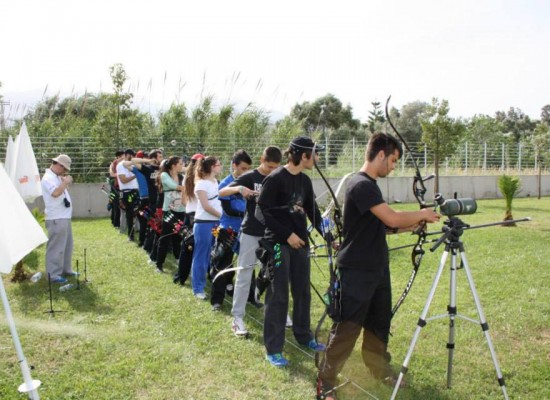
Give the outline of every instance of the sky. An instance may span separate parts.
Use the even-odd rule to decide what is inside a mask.
[[[0,37],[1,43],[0,80],[8,119],[30,108],[45,95],[81,95],[86,92],[113,91],[108,67],[121,62],[129,77],[128,89],[134,93],[134,105],[151,112],[166,109],[174,102],[183,102],[192,108],[206,95],[214,96],[216,104],[255,105],[275,117],[288,114],[295,104],[316,99],[330,93],[352,108],[355,117],[365,122],[375,100],[384,103],[389,94],[396,108],[417,100],[430,102],[433,97],[449,100],[451,116],[468,118],[476,114],[494,115],[496,111],[517,107],[533,118],[539,119],[541,107],[550,103],[550,1],[444,0],[311,1],[215,0],[174,1],[110,0],[81,1],[73,0],[5,0],[0,3]]]

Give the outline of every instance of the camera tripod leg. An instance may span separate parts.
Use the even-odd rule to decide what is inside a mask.
[[[494,347],[489,332],[489,327],[484,313],[481,304],[469,266],[467,261],[465,252],[460,252],[462,262],[468,281],[473,298],[478,312],[479,322],[486,339],[491,355],[497,376],[497,380],[505,399],[508,400],[508,396],[505,384],[505,381],[502,374]]]
[[[455,343],[455,321],[457,313],[456,286],[457,288],[457,267],[456,262],[457,258],[456,249],[451,249],[452,254],[451,259],[450,282],[450,294],[449,303],[447,307],[447,310],[449,318],[449,333],[447,345],[448,353],[447,380],[447,388],[451,388],[452,384],[452,372]]]
[[[444,268],[449,253],[446,249],[442,256],[439,267],[435,276],[426,302],[424,308],[418,321],[416,329],[399,374],[397,381],[390,399],[393,400],[396,396],[404,376],[407,372],[409,363],[421,330],[426,324],[426,318],[432,301]]]

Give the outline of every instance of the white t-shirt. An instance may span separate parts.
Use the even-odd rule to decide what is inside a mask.
[[[197,192],[200,191],[206,192],[207,197],[209,205],[221,214],[222,212],[222,208],[221,203],[218,197],[218,186],[217,182],[213,182],[209,180],[202,179],[196,182],[194,192],[197,199],[197,206],[195,216],[195,220],[202,220],[215,221],[219,220],[219,218],[205,211],[198,197]]]
[[[124,183],[120,180],[119,175],[124,175],[128,178],[129,178],[136,175],[123,165],[123,161],[120,161],[117,165],[116,169],[117,179],[119,184],[119,188],[121,191],[124,190],[138,189],[138,184],[137,179],[134,179],[127,183]]]
[[[72,202],[68,190],[65,190],[62,194],[57,197],[53,197],[52,194],[62,182],[61,178],[54,173],[51,169],[47,169],[41,181],[43,196],[45,207],[45,220],[67,219],[71,219],[72,215]],[[64,200],[65,199],[70,202],[70,206],[66,208]]]

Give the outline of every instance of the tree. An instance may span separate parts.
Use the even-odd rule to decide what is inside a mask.
[[[417,101],[416,101],[405,104],[399,112],[395,108],[390,109],[390,115],[395,122],[397,128],[405,140],[410,143],[420,142],[422,137],[422,131],[421,120],[425,115],[429,106],[428,102]],[[392,110],[395,114],[396,118],[394,120]]]
[[[426,145],[434,154],[434,165],[436,178],[434,191],[439,191],[439,161],[454,154],[465,130],[465,127],[461,120],[456,120],[448,116],[449,110],[449,105],[447,100],[440,101],[435,97],[430,105],[427,109],[425,116],[421,119],[421,124],[423,132],[422,136],[422,140]]]
[[[543,122],[550,126],[550,104],[542,107],[541,112],[541,122]]]
[[[187,145],[187,135],[185,130],[189,120],[185,104],[178,104],[172,103],[169,109],[165,112],[159,112],[159,118],[158,131],[161,138],[169,140],[176,140],[176,142],[179,147],[183,147],[183,154],[188,156]]]
[[[330,93],[320,98],[316,99],[313,103],[305,102],[301,104],[296,104],[291,110],[290,116],[302,122],[304,130],[311,136],[314,132],[320,130],[322,125],[327,129],[337,129],[344,124],[355,130],[359,129],[360,124],[359,120],[353,118],[352,106],[348,105],[344,107],[339,99]]]
[[[518,108],[510,107],[509,112],[497,111],[494,118],[500,123],[501,123],[504,129],[504,135],[510,137],[514,143],[518,143],[523,139],[528,139],[532,133],[536,123],[531,121],[530,117],[525,114]]]
[[[372,133],[376,132],[381,131],[381,128],[385,122],[385,117],[381,107],[380,102],[375,101],[370,103],[373,107],[372,111],[369,111],[369,115],[367,125],[368,130]]]
[[[505,214],[504,221],[508,221],[513,220],[512,211],[512,203],[514,195],[519,191],[520,187],[520,181],[518,177],[513,177],[506,175],[502,175],[498,181],[498,185],[501,192],[505,200],[506,204]],[[503,225],[506,226],[515,226],[515,222]]]

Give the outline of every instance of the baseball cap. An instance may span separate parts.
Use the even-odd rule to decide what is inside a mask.
[[[203,159],[206,157],[203,154],[199,153],[195,154],[191,157],[192,160],[196,160]]]
[[[51,160],[59,164],[65,168],[66,170],[70,171],[71,162],[72,162],[70,157],[68,155],[64,154],[61,154]]]
[[[290,148],[292,153],[302,153],[309,150],[321,151],[326,148],[322,145],[316,144],[311,138],[304,136],[300,136],[293,139],[290,144]]]
[[[136,157],[139,158],[144,158],[145,153],[141,150],[140,150],[136,153]]]

